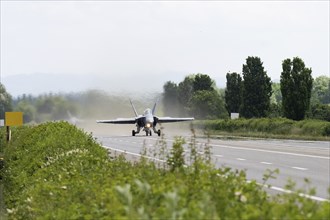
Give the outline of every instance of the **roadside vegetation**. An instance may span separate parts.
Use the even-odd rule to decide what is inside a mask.
[[[142,157],[139,161],[133,162],[127,160],[122,156],[115,156],[101,147],[91,135],[65,122],[55,122],[31,126],[25,126],[13,129],[12,140],[8,145],[3,142],[4,130],[1,129],[1,146],[4,150],[5,165],[1,169],[1,181],[4,185],[4,197],[8,219],[314,219],[329,219],[330,202],[317,202],[294,193],[270,196],[264,191],[264,187],[253,181],[247,181],[245,172],[228,168],[215,168],[210,161],[210,148],[206,146],[199,146],[192,135],[191,140],[185,140],[178,137],[171,147],[161,139],[152,154],[164,159],[165,163],[153,162]],[[274,171],[265,171],[264,180],[265,187],[269,178],[274,178]],[[189,154],[187,158],[184,154],[183,147],[186,141],[189,145]],[[296,191],[308,194],[316,193],[314,189],[309,189],[308,184],[305,191]],[[295,191],[294,184],[287,184],[289,189]],[[197,154],[201,149],[205,154]]]
[[[313,140],[330,141],[330,122],[318,120],[308,120],[296,121],[284,118],[258,118],[260,119],[255,119],[213,120],[197,121],[193,124],[198,128],[205,129],[207,134],[208,133],[212,135],[235,136],[249,137],[266,138],[294,139]]]

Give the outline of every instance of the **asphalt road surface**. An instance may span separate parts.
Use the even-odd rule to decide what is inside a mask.
[[[297,184],[297,188],[306,190],[311,188],[315,188],[317,193],[311,198],[320,201],[329,200],[329,195],[328,190],[330,187],[330,142],[311,141],[277,140],[221,139],[196,138],[197,145],[200,149],[200,153],[203,154],[203,147],[207,144],[212,148],[212,159],[217,167],[229,167],[233,169],[246,170],[248,180],[255,180],[259,183],[263,183],[263,177],[267,170],[272,170],[279,169],[279,174],[275,174],[277,179],[271,179],[266,183],[272,185],[271,191],[277,192],[286,192],[285,187],[289,180],[293,180]],[[107,135],[94,135],[103,146],[114,151],[137,157],[141,154],[143,148],[147,148],[147,151],[150,158],[154,158],[154,154],[160,147],[160,137],[154,135],[146,137],[142,134],[134,137],[126,135],[112,135],[110,131]],[[164,139],[170,149],[175,138],[175,135],[165,135]],[[189,152],[188,146],[192,135],[188,135],[181,132],[180,136],[185,138],[187,144],[185,144],[186,154]],[[310,184],[305,183],[305,179],[309,180]]]

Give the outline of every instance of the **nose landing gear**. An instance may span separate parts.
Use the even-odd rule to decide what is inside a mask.
[[[146,136],[152,136],[152,132],[153,131],[149,130],[144,131],[146,132]],[[156,129],[154,129],[154,133],[158,135],[159,136],[161,135],[161,131],[160,128],[157,132]],[[138,133],[140,132],[138,131],[132,130],[132,136],[134,136]]]

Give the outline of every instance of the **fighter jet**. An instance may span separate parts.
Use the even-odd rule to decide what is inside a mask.
[[[138,115],[138,114],[131,100],[130,101],[130,102],[135,114],[135,118],[119,118],[112,120],[99,120],[95,121],[98,123],[102,123],[123,124],[136,124],[137,130],[132,130],[132,136],[134,136],[139,133],[140,133],[141,129],[146,133],[146,136],[150,135],[152,137],[152,133],[151,128],[155,134],[161,135],[161,130],[157,130],[156,127],[157,123],[167,123],[185,121],[191,121],[195,119],[191,117],[187,118],[183,118],[163,117],[158,117],[154,115],[155,113],[157,102],[154,105],[152,111],[149,107],[144,111],[143,115]]]

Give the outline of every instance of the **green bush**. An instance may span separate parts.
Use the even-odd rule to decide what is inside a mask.
[[[311,108],[310,118],[313,119],[324,120],[330,122],[330,105],[320,104],[316,104],[318,105],[313,105]]]
[[[330,136],[330,124],[328,124],[324,126],[322,131],[322,135],[325,136]]]
[[[163,167],[142,157],[140,161],[134,163],[126,160],[123,156],[113,157],[94,140],[91,134],[87,134],[68,123],[48,123],[32,127],[23,127],[13,130],[13,140],[5,149],[5,161],[4,186],[5,200],[9,219],[327,219],[329,215],[329,202],[320,203],[300,196],[294,193],[269,197],[262,187],[254,181],[248,182],[244,171],[233,171],[229,168],[216,169],[211,164],[209,160],[210,149],[205,145],[203,154],[197,153],[201,150],[194,142],[194,136],[190,145],[190,159],[185,159],[183,150],[184,139],[178,137],[171,150],[166,149],[166,144],[154,148],[161,149],[167,161]],[[272,175],[265,175],[266,180]]]

